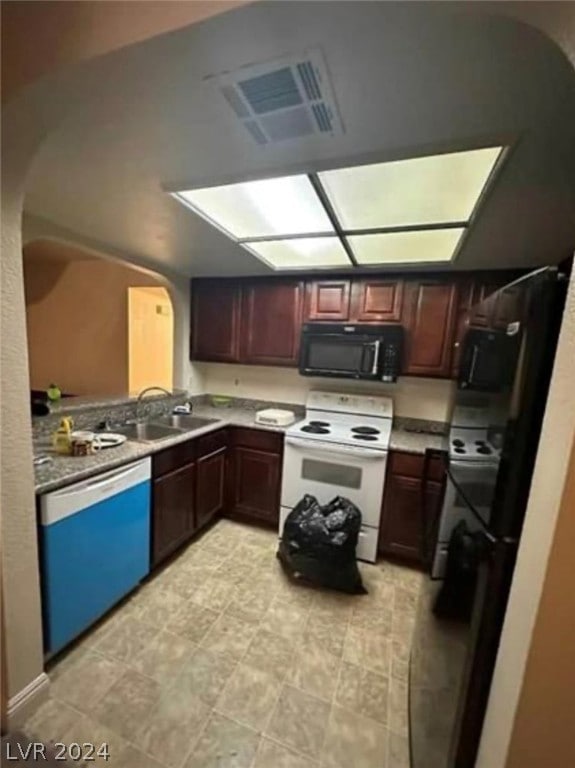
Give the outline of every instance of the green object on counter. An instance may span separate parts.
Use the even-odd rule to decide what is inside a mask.
[[[219,396],[215,395],[211,397],[211,402],[212,406],[217,407],[230,407],[232,402],[232,398],[227,396]]]
[[[60,388],[54,384],[50,384],[47,390],[47,398],[52,402],[56,402],[60,400],[62,395]]]

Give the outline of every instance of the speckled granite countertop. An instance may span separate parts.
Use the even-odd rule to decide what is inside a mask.
[[[411,453],[424,454],[427,449],[440,450],[444,449],[444,436],[448,430],[448,426],[445,422],[432,421],[402,417],[395,417],[390,442],[390,450],[402,451]]]
[[[136,460],[226,426],[234,426],[249,427],[278,432],[285,432],[285,428],[260,424],[255,421],[256,410],[252,407],[215,407],[201,403],[194,405],[193,416],[216,419],[214,423],[198,429],[185,431],[173,436],[152,442],[139,442],[129,440],[119,447],[105,449],[94,455],[86,457],[73,457],[54,454],[49,448],[49,442],[35,442],[34,453],[49,454],[53,459],[48,463],[35,467],[35,493],[40,494],[57,489],[99,473]],[[301,417],[301,413],[296,413],[296,421]]]
[[[443,435],[434,433],[421,433],[408,431],[400,427],[394,427],[391,434],[390,446],[390,450],[402,451],[411,453],[424,454],[427,449],[442,450],[443,446]]]
[[[215,407],[202,400],[194,403],[193,414],[199,417],[215,419],[213,423],[199,429],[184,431],[173,436],[151,442],[128,441],[119,447],[107,449],[89,457],[72,457],[58,455],[52,452],[46,439],[37,441],[34,446],[34,454],[44,453],[53,457],[49,463],[35,467],[35,490],[37,494],[45,493],[141,458],[226,426],[236,426],[283,432],[286,428],[258,424],[255,420],[256,411],[266,407],[286,407],[296,411],[296,421],[304,417],[303,407],[265,403],[258,401],[235,401],[231,407]],[[445,425],[439,422],[428,422],[396,417],[391,435],[390,450],[422,454],[429,448],[441,450]]]

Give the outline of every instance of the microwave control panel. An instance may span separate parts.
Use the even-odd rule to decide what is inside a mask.
[[[398,326],[386,331],[382,344],[380,370],[380,377],[382,382],[390,383],[396,381],[401,371],[403,336],[403,328]]]
[[[384,382],[395,382],[399,373],[401,355],[400,350],[396,344],[386,344],[382,356],[381,379]]]

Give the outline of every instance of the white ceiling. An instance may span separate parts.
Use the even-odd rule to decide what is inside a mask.
[[[479,3],[306,2],[268,2],[254,4],[102,58],[45,84],[40,107],[58,117],[30,173],[25,209],[86,239],[167,270],[187,275],[263,274],[270,271],[264,264],[165,193],[163,187],[194,187],[463,148],[490,143],[511,143],[512,150],[470,233],[454,268],[460,269],[526,266],[555,262],[572,253],[575,235],[575,73],[556,48],[540,34],[516,22],[482,12]],[[345,129],[343,136],[288,141],[265,147],[257,146],[220,94],[210,75],[319,46],[325,55]]]

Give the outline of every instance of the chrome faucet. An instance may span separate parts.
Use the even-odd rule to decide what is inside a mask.
[[[140,418],[139,414],[143,396],[147,393],[151,391],[159,391],[169,396],[171,396],[173,393],[164,388],[160,386],[151,386],[144,389],[139,393],[137,397],[135,417],[136,423],[140,422]]]

